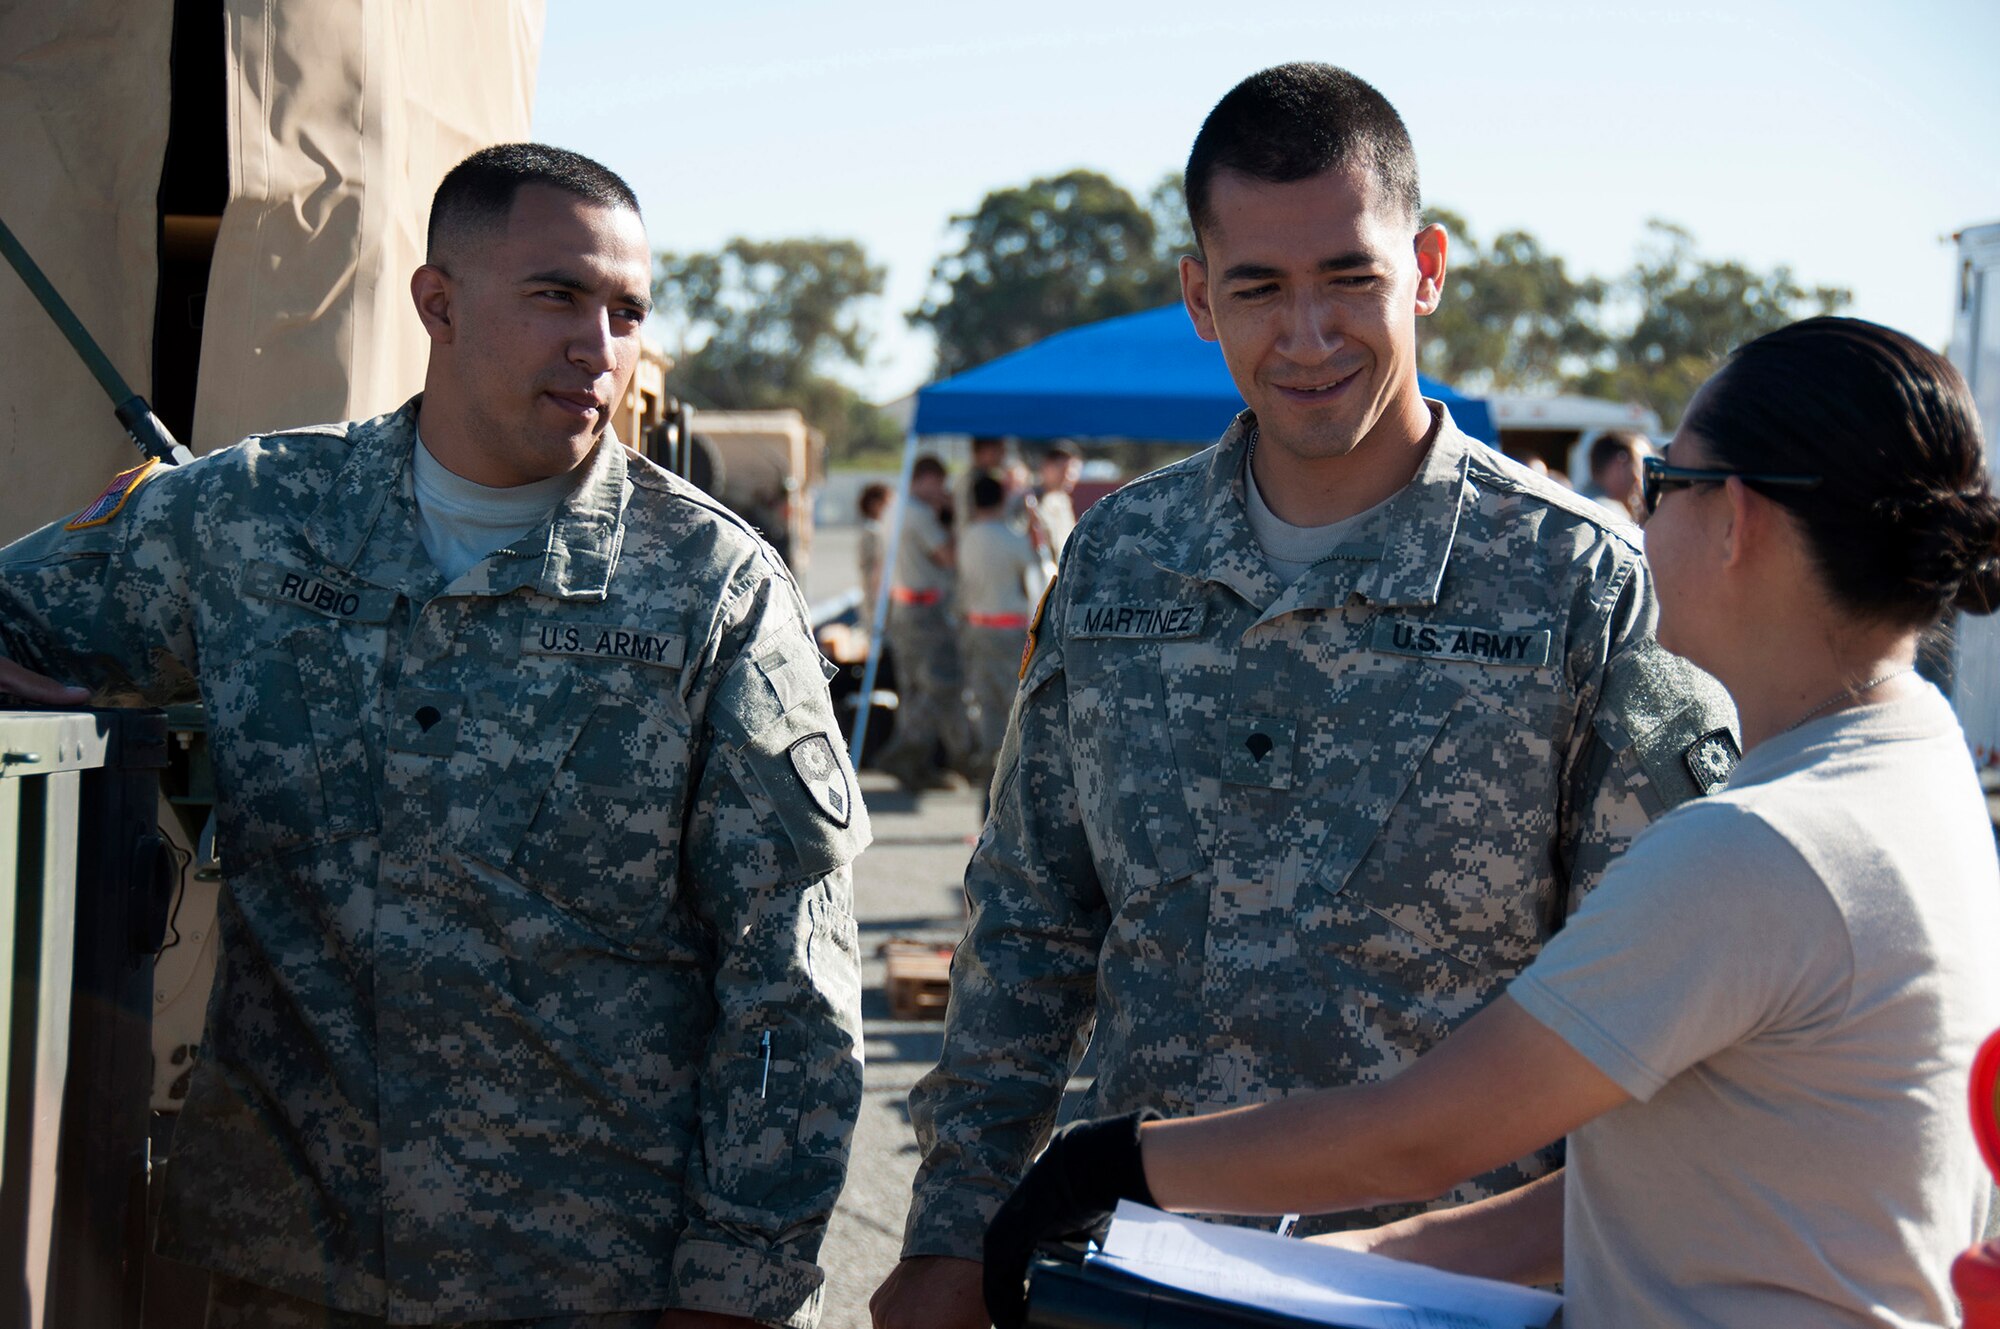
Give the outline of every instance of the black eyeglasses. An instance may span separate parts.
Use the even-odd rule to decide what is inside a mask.
[[[1687,487],[1701,483],[1720,483],[1731,478],[1739,478],[1747,484],[1802,488],[1812,488],[1822,483],[1823,477],[1813,475],[1777,474],[1734,470],[1678,467],[1670,465],[1661,457],[1649,456],[1642,459],[1641,494],[1643,504],[1648,516],[1656,512],[1661,496],[1670,489]]]

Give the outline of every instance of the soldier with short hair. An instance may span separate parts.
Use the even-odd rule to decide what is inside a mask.
[[[598,163],[558,149],[519,143],[480,151],[447,175],[432,206],[428,259],[411,284],[432,347],[424,394],[379,419],[265,434],[177,468],[142,468],[81,514],[0,550],[0,690],[46,700],[204,701],[218,787],[222,952],[206,1037],[173,1145],[160,1249],[215,1272],[208,1322],[214,1329],[533,1321],[537,1329],[659,1329],[817,1322],[824,1276],[814,1261],[839,1189],[861,1090],[859,979],[848,867],[869,834],[796,585],[767,546],[708,495],[627,452],[608,426],[636,365],[651,276],[645,231],[630,187]]]
[[[1609,514],[1466,436],[1417,386],[1414,327],[1442,298],[1447,236],[1421,221],[1415,156],[1400,118],[1381,94],[1344,70],[1298,63],[1252,75],[1217,104],[1194,143],[1184,183],[1200,252],[1180,261],[1184,300],[1201,336],[1217,342],[1248,407],[1213,448],[1128,485],[1092,506],[1075,529],[1034,631],[986,826],[965,879],[973,914],[956,958],[944,1055],[911,1095],[922,1160],[900,1263],[872,1302],[880,1329],[984,1325],[979,1260],[985,1227],[1050,1131],[1069,1075],[1093,1038],[1098,1065],[1082,1112],[1190,1115],[1395,1074],[1502,992],[1642,826],[1727,776],[1736,748],[1727,696],[1654,642],[1655,604],[1638,547]],[[1441,1202],[1454,1204],[1535,1181],[1559,1161],[1543,1151],[1459,1187]],[[1410,1211],[1392,1208],[1304,1222],[1306,1233],[1379,1222]]]
[[[1058,442],[1045,450],[1038,460],[1039,478],[1033,497],[1034,526],[1039,528],[1050,558],[1058,561],[1077,520],[1071,497],[1080,479],[1082,462],[1078,453],[1064,443]]]
[[[1019,675],[1019,668],[1031,613],[1049,578],[1049,567],[1026,535],[1007,522],[1008,493],[998,478],[989,474],[976,477],[970,493],[974,508],[958,534],[958,606],[961,623],[959,643],[977,744],[970,757],[971,778],[987,796]]]
[[[893,655],[898,703],[890,740],[874,760],[874,766],[894,776],[905,790],[918,791],[951,787],[949,771],[967,765],[973,745],[965,704],[962,668],[951,615],[957,558],[953,534],[943,517],[950,511],[947,472],[937,457],[925,453],[913,461],[909,491],[896,517],[900,525],[891,582],[886,637]]]

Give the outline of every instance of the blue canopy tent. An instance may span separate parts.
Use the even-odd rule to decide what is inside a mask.
[[[1206,444],[1216,440],[1245,404],[1230,377],[1219,346],[1200,339],[1182,305],[1177,304],[1070,329],[918,391],[885,552],[885,568],[893,569],[919,436],[944,433],[1031,438],[1081,437],[1138,439]],[[1424,395],[1444,401],[1461,430],[1490,444],[1497,438],[1487,406],[1426,378],[1419,378]],[[860,696],[872,700],[893,571],[871,609],[870,649]],[[864,702],[857,713],[851,748],[854,762],[859,767],[870,706]]]

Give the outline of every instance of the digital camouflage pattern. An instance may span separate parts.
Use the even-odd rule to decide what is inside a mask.
[[[203,1329],[386,1329],[388,1322],[378,1316],[337,1310],[222,1275],[211,1277]],[[661,1313],[652,1309],[640,1311],[590,1313],[498,1321],[455,1321],[462,1329],[655,1329]]]
[[[45,529],[0,552],[0,650],[33,668],[132,701],[205,701],[219,793],[222,955],[201,1062],[175,1138],[162,1252],[317,1303],[414,1324],[679,1306],[729,1311],[788,1326],[816,1323],[823,1279],[814,1258],[841,1183],[861,1086],[859,983],[848,864],[869,838],[796,587],[765,545],[708,497],[607,441],[550,522],[445,585],[418,539],[410,477],[415,405],[373,421],[265,436],[146,479],[114,522],[81,530]],[[791,749],[827,734],[837,767],[811,790]],[[829,815],[840,782],[851,815]]]
[[[1655,609],[1638,549],[1601,511],[1462,434],[1434,402],[1441,424],[1417,476],[1328,559],[1282,586],[1248,529],[1242,475],[1253,418],[1242,415],[1217,447],[1130,484],[1089,509],[1068,544],[1016,700],[988,821],[965,878],[973,916],[954,962],[945,1054],[910,1096],[923,1154],[904,1252],[977,1258],[984,1226],[1049,1132],[1067,1079],[1094,1027],[1098,1070],[1081,1112],[1110,1115],[1146,1106],[1183,1116],[1394,1074],[1499,994],[1638,829],[1699,791],[1682,758],[1734,717],[1721,687],[1652,643]],[[1457,1203],[1522,1184],[1554,1165],[1546,1153],[1465,1184],[1439,1203]],[[1408,1206],[1307,1221],[1304,1231],[1339,1229],[1415,1212]]]

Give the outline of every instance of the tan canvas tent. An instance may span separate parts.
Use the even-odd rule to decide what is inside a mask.
[[[118,0],[47,0],[0,10],[0,161],[9,185],[0,200],[3,217],[129,381],[198,454],[259,430],[374,414],[395,406],[421,385],[426,349],[407,296],[408,275],[421,261],[428,199],[445,170],[475,148],[529,136],[544,0]],[[0,268],[0,461],[10,482],[0,488],[0,541],[88,503],[115,472],[139,461],[101,392],[12,273]]]

